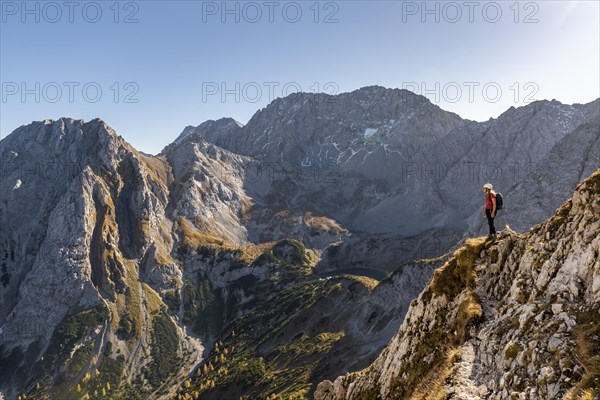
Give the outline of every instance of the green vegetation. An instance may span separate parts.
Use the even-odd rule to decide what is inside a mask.
[[[508,359],[513,359],[522,351],[522,347],[517,343],[513,343],[506,349],[505,354],[505,358]]]
[[[370,290],[374,289],[379,283],[380,282],[375,279],[370,277],[365,276],[346,274],[342,274],[344,275],[340,275],[340,276],[358,283]]]
[[[251,288],[252,294],[257,296],[257,301],[265,299],[265,295],[281,288],[310,278],[312,274],[311,261],[309,254],[300,242],[293,240],[282,240],[271,247],[266,249],[256,258],[252,264],[254,266],[269,266],[272,273],[267,281],[244,282],[243,284],[238,286],[246,291]]]
[[[273,354],[274,360],[280,363],[293,361],[294,359],[307,358],[318,353],[325,353],[331,350],[335,343],[344,337],[345,333],[342,331],[334,333],[324,332],[320,333],[312,338],[303,333],[301,334],[300,338],[293,342],[281,345],[277,348]]]
[[[211,335],[217,334],[221,331],[223,324],[225,304],[221,292],[221,288],[213,289],[209,279],[204,277],[197,288],[191,280],[186,280],[183,290],[183,298],[184,314],[183,321],[186,325],[190,326],[195,333],[201,335],[207,339]]]
[[[276,394],[282,398],[305,399],[313,385],[315,369],[327,354],[344,336],[344,332],[324,332],[310,336],[303,334],[289,340],[288,323],[294,326],[301,321],[301,312],[314,305],[318,297],[330,295],[330,282],[310,279],[315,258],[298,240],[282,240],[277,242],[245,246],[233,249],[211,247],[205,255],[218,258],[233,254],[232,269],[267,266],[272,272],[267,280],[259,280],[253,275],[242,276],[230,285],[226,298],[220,288],[214,288],[207,276],[187,276],[182,288],[183,322],[206,339],[222,334],[225,326],[229,335],[219,341],[215,349],[200,368],[198,376],[180,389],[180,396],[220,398],[226,393],[234,397],[264,398]],[[376,282],[366,279],[351,277],[339,277],[340,280],[350,280],[349,285],[364,286],[368,291]],[[247,300],[239,305],[237,293],[242,289]],[[196,251],[202,252],[209,246],[199,246]]]
[[[459,360],[460,354],[457,349],[451,349],[440,357],[440,365],[434,370],[425,372],[424,377],[420,382],[418,382],[410,397],[411,400],[445,400],[448,398],[448,394],[443,386],[454,371],[454,364]]]
[[[125,293],[117,295],[117,299],[116,303],[119,317],[119,326],[116,332],[124,335],[123,338],[128,339],[136,338],[140,340],[142,329],[142,303],[141,290],[136,263],[132,260],[125,260],[124,264],[125,268],[124,279],[126,286]]]
[[[256,358],[252,358],[245,362],[235,365],[235,370],[239,373],[238,380],[244,382],[248,385],[254,385],[260,381],[264,377],[266,372],[266,368],[264,360],[261,356]]]
[[[130,315],[124,314],[120,319],[119,323],[119,327],[116,332],[116,333],[120,338],[128,340],[134,337],[135,333],[133,322],[129,316]]]
[[[273,253],[272,249],[267,249],[258,257],[256,259],[253,263],[253,265],[258,266],[263,266],[267,264],[279,264],[279,260],[277,259]]]
[[[239,249],[231,251],[234,256],[232,269],[243,268],[248,265],[250,254],[254,256],[252,265],[257,266],[273,265],[277,273],[271,275],[271,279],[260,282],[252,275],[244,276],[232,283],[227,298],[223,297],[222,288],[213,288],[211,283],[207,276],[201,277],[195,282],[192,276],[187,278],[183,286],[183,322],[192,328],[195,333],[202,336],[206,339],[210,336],[219,334],[225,323],[235,317],[238,311],[237,299],[233,289],[242,289],[252,300],[244,304],[244,307],[253,308],[282,286],[289,285],[307,278],[311,273],[311,259],[305,247],[299,241],[285,239],[273,244],[262,246],[246,246],[243,251]]]
[[[116,360],[109,356],[110,351],[105,350],[103,361],[96,369],[92,369],[84,375],[80,382],[74,385],[69,385],[67,390],[70,395],[79,396],[78,398],[85,398],[86,395],[94,399],[114,399],[118,398],[119,388],[122,384],[122,377],[124,366],[124,358],[122,355]],[[65,390],[61,390],[56,393],[62,395]]]
[[[176,288],[174,288],[167,291],[164,296],[165,302],[167,304],[169,311],[174,312],[174,313],[178,312],[181,305],[181,299],[179,294],[179,290]]]
[[[195,303],[198,296],[196,288],[192,282],[188,278],[185,282],[183,289],[183,298],[184,310],[183,323],[189,325],[194,321],[198,314],[197,308]]]
[[[145,283],[142,284],[146,300],[146,304],[148,311],[152,313],[159,312],[164,305],[165,305],[160,297],[157,292]]]
[[[96,341],[92,340],[85,343],[78,348],[73,355],[64,376],[65,381],[73,381],[76,376],[82,372],[87,365],[89,361],[92,354],[95,342]]]
[[[60,362],[68,358],[76,343],[85,336],[91,334],[95,329],[106,321],[109,317],[107,308],[103,305],[68,316],[58,325],[53,333],[45,358],[48,365],[53,367]]]
[[[278,269],[278,276],[277,281],[271,282],[275,284],[285,284],[309,277],[312,273],[311,264],[312,260],[309,253],[303,245],[297,240],[284,239],[275,244],[272,248],[265,249],[263,253],[254,260],[252,266],[264,266],[270,264],[275,265]]]
[[[179,231],[181,235],[180,245],[178,251],[181,256],[190,252],[194,252],[206,258],[215,258],[222,257],[226,254],[234,255],[231,261],[231,269],[240,269],[251,265],[260,266],[270,263],[275,264],[281,267],[285,266],[289,267],[293,265],[303,270],[310,272],[310,265],[316,261],[316,256],[306,249],[300,241],[292,239],[284,239],[280,241],[257,244],[249,243],[242,246],[237,246],[231,243],[225,238],[200,230],[185,218],[180,218],[178,222]]]
[[[97,392],[96,398],[110,398],[102,395],[102,388],[106,392],[106,385],[109,381],[105,379],[103,375],[109,376],[108,372],[110,347],[110,342],[106,347],[102,364],[98,366],[98,358],[92,355],[96,339],[81,341],[88,336],[94,336],[98,327],[107,321],[109,316],[107,308],[103,305],[73,314],[67,317],[58,325],[53,333],[48,349],[36,367],[36,371],[32,375],[39,377],[35,386],[28,394],[28,398],[43,398],[82,399]],[[109,382],[113,388],[117,388],[121,380],[121,372]]]
[[[173,376],[174,372],[178,370],[180,359],[178,354],[179,344],[179,338],[176,327],[164,309],[153,317],[151,335],[152,355],[152,361],[145,370],[145,376],[152,386],[156,388]]]
[[[84,399],[113,400],[142,400],[147,398],[148,391],[144,389],[134,388],[127,382],[123,380],[124,365],[125,361],[122,354],[115,359],[110,356],[111,350],[111,346],[109,342],[104,351],[104,356],[99,367],[92,363],[89,369],[80,380],[56,386],[50,389],[49,394],[50,398],[80,400]]]
[[[305,222],[311,229],[309,234],[312,236],[319,234],[319,232],[324,232],[332,235],[336,235],[347,232],[337,221],[328,217],[324,216],[315,215],[310,211],[305,212]]]
[[[344,332],[323,332],[310,336],[303,332],[292,339],[283,339],[288,336],[289,324],[296,325],[301,319],[302,312],[314,305],[320,296],[326,296],[329,291],[329,283],[325,281],[313,280],[293,284],[285,288],[269,292],[271,297],[265,300],[260,300],[252,312],[234,321],[228,335],[216,344],[214,350],[207,358],[188,388],[183,387],[179,390],[183,397],[197,393],[200,398],[221,398],[226,390],[229,395],[244,388],[239,394],[253,398],[266,398],[274,395],[282,399],[306,399],[313,384],[315,368],[344,336]]]

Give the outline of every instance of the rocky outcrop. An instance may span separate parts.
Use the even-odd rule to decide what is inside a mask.
[[[571,199],[561,206],[553,217],[522,234],[507,229],[497,243],[491,244],[481,239],[472,239],[432,275],[432,279],[411,306],[399,331],[373,364],[361,371],[320,383],[315,394],[316,399],[416,398],[497,399],[523,398],[530,399],[573,398],[584,393],[589,399],[599,395],[600,379],[597,374],[598,354],[595,350],[600,326],[600,169],[577,187]]]

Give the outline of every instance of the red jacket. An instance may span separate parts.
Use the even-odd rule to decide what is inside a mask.
[[[493,204],[492,199],[495,199],[496,195],[496,194],[492,192],[488,195],[485,196],[485,205],[486,209],[494,210],[493,209]]]

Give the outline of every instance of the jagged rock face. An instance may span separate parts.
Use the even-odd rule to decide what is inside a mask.
[[[364,370],[318,384],[315,399],[410,398],[509,399],[514,398],[543,399],[577,396],[587,389],[589,398],[598,396],[597,355],[596,350],[600,317],[600,169],[578,186],[572,198],[559,209],[555,216],[523,234],[510,231],[496,243],[491,245],[480,240],[470,242],[434,274],[432,279],[411,306],[399,331],[373,364]]]
[[[570,144],[569,160],[583,163],[587,172],[600,166],[594,148],[595,139],[579,134],[568,135],[581,127],[596,136],[599,131],[600,100],[584,105],[566,105],[556,101],[538,101],[520,108],[512,107],[496,119],[480,123],[464,120],[433,105],[425,98],[403,90],[369,87],[336,96],[299,94],[279,99],[260,111],[243,127],[228,118],[185,130],[180,136],[181,140],[204,139],[235,152],[253,157],[268,170],[276,170],[270,182],[258,192],[265,204],[315,211],[334,218],[353,231],[410,236],[441,227],[459,232],[483,230],[480,208],[483,201],[481,187],[490,180],[505,197],[508,209],[519,210],[518,214],[504,213],[498,223],[507,223],[523,230],[549,216],[556,205],[560,205],[569,195],[560,188],[566,186],[570,191],[585,175],[563,174],[560,183],[547,183],[541,190],[551,208],[540,208],[536,201],[523,201],[523,191],[517,188],[530,180],[530,173],[548,168],[547,158],[555,154],[564,154],[564,137]]]
[[[405,90],[391,90],[373,86],[335,96],[317,94],[299,93],[275,100],[265,108],[257,112],[244,127],[230,119],[224,119],[184,130],[177,140],[181,140],[189,135],[195,134],[239,154],[249,155],[261,160],[321,164],[332,161],[348,161],[356,154],[351,148],[360,149],[369,140],[375,143],[379,137],[389,138],[391,147],[418,146],[442,137],[452,130],[466,124],[459,116],[445,111],[434,105],[425,98]]]
[[[150,190],[143,191],[142,177],[137,176],[133,150],[99,120],[88,122],[61,119],[56,122],[46,121],[25,127],[2,141],[1,156],[3,160],[11,160],[4,171],[2,182],[2,214],[5,222],[2,243],[5,251],[12,255],[4,261],[3,272],[7,276],[3,285],[0,321],[4,324],[4,338],[7,344],[15,340],[22,342],[50,334],[54,325],[63,318],[68,310],[78,306],[87,307],[100,303],[101,297],[94,292],[92,283],[109,291],[108,282],[110,276],[116,280],[121,272],[117,259],[123,256],[138,257],[151,238],[143,236],[141,225],[143,213],[154,214],[160,201]],[[25,323],[32,320],[39,324],[35,330],[27,329]],[[149,225],[157,221],[148,220]]]
[[[591,121],[581,125],[561,139],[527,176],[510,191],[510,204],[505,212],[501,212],[499,221],[505,220],[503,214],[510,215],[510,226],[521,231],[529,228],[526,222],[532,218],[540,222],[562,204],[562,199],[567,198],[573,191],[577,183],[590,176],[600,163],[600,120],[596,115]]]
[[[75,361],[63,357],[70,351],[75,358],[95,358],[85,369],[91,373],[112,365],[119,373],[138,376],[143,365],[152,365],[145,353],[156,355],[159,347],[151,331],[152,321],[157,317],[173,342],[179,343],[171,351],[179,361],[194,362],[203,348],[174,324],[169,316],[160,314],[160,301],[153,289],[144,283],[140,273],[145,263],[153,265],[168,259],[174,243],[174,236],[165,213],[169,194],[170,168],[164,160],[142,156],[100,120],[87,122],[62,119],[37,123],[21,128],[1,142],[0,153],[2,160],[12,160],[9,165],[3,165],[2,187],[3,247],[2,269],[3,279],[0,313],[3,379],[1,386],[15,389],[38,384],[44,389],[53,388],[44,380],[56,378],[55,385],[67,376],[82,382],[83,372],[73,376],[70,371]],[[172,379],[185,372],[179,366],[170,371]],[[88,379],[86,390],[100,383]],[[103,359],[110,360],[98,367],[95,363]],[[165,376],[156,379],[153,384],[160,385]],[[59,172],[47,171],[55,167]]]
[[[221,135],[223,138],[235,138],[239,131],[243,126],[242,124],[231,118],[223,118],[216,121],[210,120],[203,123],[197,127],[187,126],[183,131],[168,148],[186,141],[197,140],[194,136],[197,136],[197,132],[202,132],[202,135],[207,138],[211,142],[215,142]],[[227,148],[230,146],[219,146],[222,147]]]
[[[245,193],[243,188],[244,176],[244,164],[248,159],[230,153],[204,142],[197,143],[186,142],[175,146],[166,153],[166,157],[172,168],[174,178],[171,217],[175,220],[185,218],[193,222],[196,227],[204,231],[208,231],[233,243],[244,243],[247,239],[247,231],[240,223],[241,211],[249,206],[251,200]]]

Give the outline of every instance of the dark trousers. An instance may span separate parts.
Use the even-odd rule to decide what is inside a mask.
[[[496,234],[496,230],[494,226],[494,219],[491,215],[491,210],[487,208],[486,209],[485,211],[489,227],[489,234],[491,235]]]

